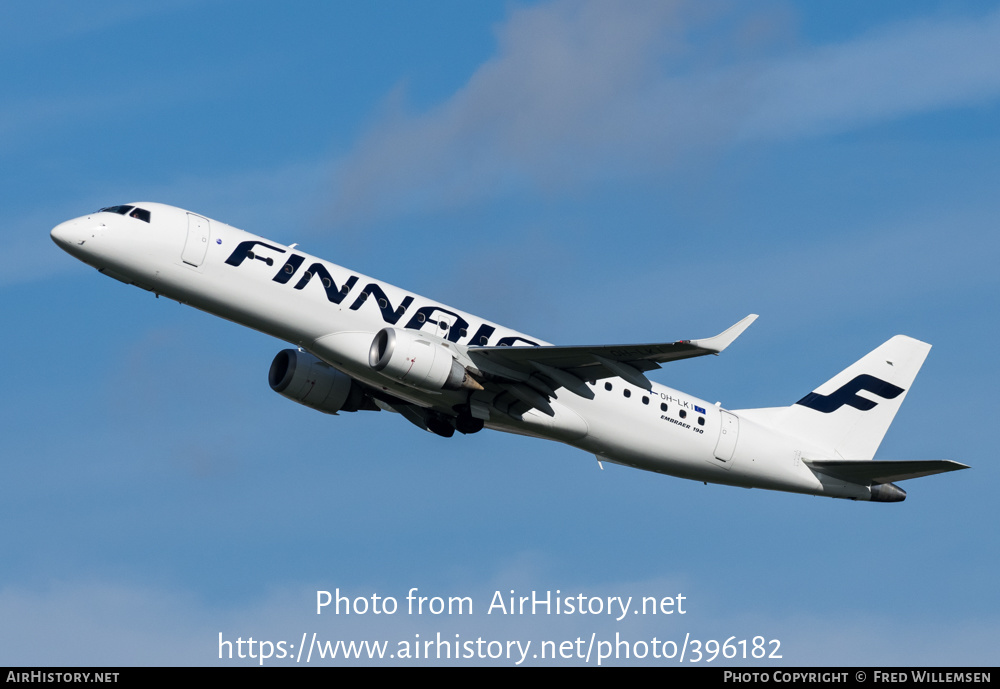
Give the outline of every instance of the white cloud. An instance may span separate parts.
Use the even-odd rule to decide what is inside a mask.
[[[342,218],[390,203],[405,206],[435,206],[492,196],[524,181],[563,184],[567,175],[595,175],[617,148],[634,140],[636,119],[644,116],[635,106],[651,86],[651,69],[672,40],[666,35],[675,23],[675,8],[662,3],[638,2],[625,5],[562,2],[513,12],[507,24],[498,29],[498,54],[480,67],[461,90],[431,112],[409,116],[398,109],[373,127],[341,166],[336,211]]]
[[[900,24],[840,44],[806,47],[766,59],[728,58],[697,42],[699,33],[714,29],[686,3],[636,2],[613,4],[594,2],[559,2],[514,10],[498,31],[498,49],[451,98],[424,113],[406,113],[396,93],[387,112],[340,163],[334,211],[343,221],[459,205],[500,195],[526,185],[551,189],[672,166],[683,153],[744,140],[783,138],[839,131],[925,111],[980,102],[1000,94],[1000,72],[992,68],[1000,57],[1000,11],[981,18]],[[735,44],[744,29],[729,29]]]
[[[915,21],[837,45],[825,46],[765,66],[746,88],[753,101],[742,127],[747,136],[790,137],[822,131],[837,131],[920,112],[975,103],[996,97],[1000,90],[1000,19],[1000,10],[983,18],[954,19],[950,21]]]

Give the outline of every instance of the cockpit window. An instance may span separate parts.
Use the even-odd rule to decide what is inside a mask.
[[[130,205],[118,205],[100,209],[98,212],[106,212],[129,216],[147,223],[151,223],[151,212],[147,210]]]

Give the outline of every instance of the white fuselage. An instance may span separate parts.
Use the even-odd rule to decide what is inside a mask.
[[[427,409],[450,409],[468,399],[469,390],[427,391],[401,383],[372,369],[368,355],[374,334],[388,325],[420,331],[458,350],[480,346],[543,346],[547,343],[247,232],[168,205],[136,203],[151,214],[149,222],[113,212],[100,212],[62,223],[51,232],[55,241],[68,252],[110,276],[287,341],[307,351],[355,379],[395,397]],[[585,383],[594,391],[592,400],[561,388],[551,403],[552,417],[535,409],[512,415],[492,409],[486,427],[564,442],[596,455],[599,459],[699,481],[868,500],[869,487],[832,479],[809,469],[800,459],[831,457],[829,449],[810,445],[679,391],[654,383],[649,391],[615,377]]]

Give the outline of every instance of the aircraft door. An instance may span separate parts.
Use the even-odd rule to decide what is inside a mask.
[[[203,262],[209,245],[210,229],[208,219],[191,213],[187,213],[188,221],[187,237],[182,255],[183,262],[196,267],[200,266]]]
[[[731,465],[739,434],[739,422],[738,417],[726,411],[720,410],[720,419],[721,423],[719,439],[714,452],[715,463],[728,469]]]

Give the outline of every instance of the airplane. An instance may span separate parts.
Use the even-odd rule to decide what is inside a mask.
[[[60,248],[107,276],[276,337],[295,346],[276,354],[268,372],[269,387],[288,399],[330,415],[364,410],[395,412],[422,429],[446,437],[477,432],[486,428],[561,442],[595,455],[599,463],[608,462],[702,482],[874,502],[900,502],[907,494],[895,482],[969,467],[951,460],[876,460],[872,459],[931,346],[903,335],[895,336],[788,407],[730,410],[649,380],[645,373],[673,361],[723,352],[758,316],[751,314],[715,337],[635,345],[556,346],[320,259],[299,250],[182,209],[158,203],[138,202],[107,207],[57,225],[50,235]]]

